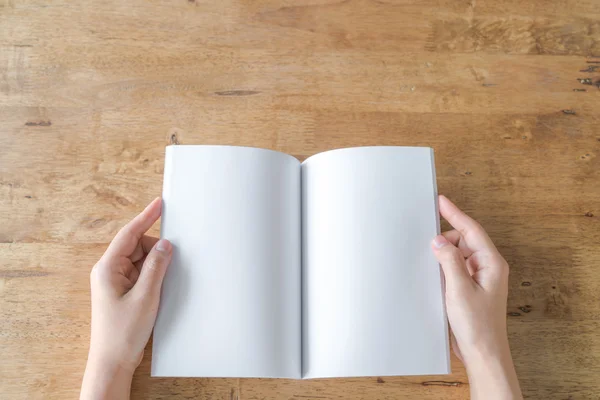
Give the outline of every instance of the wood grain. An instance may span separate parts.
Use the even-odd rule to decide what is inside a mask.
[[[508,317],[511,346],[526,399],[600,399],[600,154],[599,111],[600,2],[592,1],[490,0],[486,1],[344,0],[271,0],[83,1],[0,0],[0,349],[0,399],[60,399],[77,397],[89,340],[89,271],[119,227],[161,191],[164,148],[171,141],[192,144],[233,144],[272,148],[302,158],[332,148],[363,145],[423,145],[435,147],[439,189],[482,222],[511,265]],[[463,365],[453,357],[453,375],[301,381],[258,379],[149,379],[150,355],[149,348],[133,382],[133,399],[193,398],[235,400],[268,399],[467,399],[469,388]]]

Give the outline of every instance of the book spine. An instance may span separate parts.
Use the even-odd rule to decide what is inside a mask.
[[[441,234],[441,229],[439,209],[438,192],[436,171],[435,164],[434,152],[433,148],[430,148],[430,154],[432,178],[434,200],[434,204],[436,216],[435,218],[436,222],[437,234]],[[451,364],[450,343],[449,324],[447,323],[444,330],[446,343],[446,353],[447,367],[446,373],[449,374],[452,372]],[[445,300],[445,277],[440,265],[440,277],[442,285],[441,284],[443,306],[444,320],[448,322]]]
[[[162,201],[161,222],[160,233],[160,237],[163,238],[164,226],[165,216],[168,211],[168,207],[170,203],[171,185],[174,169],[173,162],[174,154],[176,146],[167,146],[165,149],[165,160],[163,176]]]
[[[430,148],[430,156],[431,168],[433,188],[435,210],[436,214],[436,221],[437,235],[441,234],[441,230],[439,214],[438,191],[436,173],[435,163],[434,152],[433,148]]]

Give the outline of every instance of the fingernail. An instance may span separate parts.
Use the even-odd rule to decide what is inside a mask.
[[[434,238],[433,243],[434,247],[438,248],[438,249],[443,247],[449,243],[447,239],[442,235],[439,235]]]
[[[165,239],[161,239],[157,242],[156,246],[156,250],[160,252],[166,252],[170,250],[171,245],[169,241]]]

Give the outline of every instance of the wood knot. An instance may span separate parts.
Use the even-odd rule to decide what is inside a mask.
[[[580,70],[580,72],[589,72],[591,73],[596,71],[596,70],[600,68],[600,66],[596,65],[591,65],[586,68],[587,69]]]
[[[454,381],[425,381],[421,383],[424,386],[445,386],[458,387],[464,384],[462,383],[464,382]]]
[[[53,125],[51,124],[53,123],[49,120],[43,120],[39,121],[29,121],[25,123],[25,126],[40,126],[45,127]]]
[[[255,95],[260,93],[260,91],[250,90],[229,90],[225,91],[218,91],[213,93],[219,96],[248,96]]]
[[[524,306],[518,307],[520,311],[525,312],[523,313],[528,313],[532,311],[532,309],[530,305],[526,305]]]
[[[124,197],[122,196],[118,196],[118,194],[115,198],[116,201],[120,204],[124,206],[127,206],[131,204],[131,202]]]
[[[105,225],[107,221],[104,219],[100,218],[92,221],[89,225],[90,228],[97,228],[101,227]]]
[[[584,215],[587,217],[594,217],[594,214],[591,212],[586,212]]]

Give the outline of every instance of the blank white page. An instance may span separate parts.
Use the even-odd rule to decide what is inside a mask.
[[[202,377],[278,377],[299,378],[301,373],[300,298],[300,164],[294,157],[269,150],[223,146],[177,146],[166,148],[161,236],[171,241],[174,247],[173,258],[164,281],[158,318],[154,330],[152,362],[152,376]]]
[[[442,294],[442,284],[439,266],[430,249],[430,243],[439,230],[433,151],[429,148],[399,147],[364,147],[329,151],[309,158],[302,164],[303,248],[303,374],[305,378],[349,376],[424,375],[450,373],[447,325]]]

